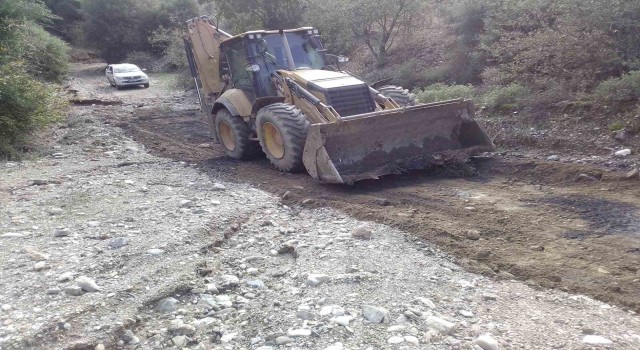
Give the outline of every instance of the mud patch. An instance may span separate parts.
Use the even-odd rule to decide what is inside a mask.
[[[69,101],[75,105],[81,106],[85,106],[100,105],[105,106],[122,105],[123,103],[122,101],[116,100],[111,100],[91,99],[74,99]]]
[[[627,234],[640,235],[640,208],[635,205],[598,198],[575,195],[570,196],[545,198],[541,200],[542,203],[558,207],[564,210],[575,214],[589,223],[590,231],[577,231],[566,233],[567,238],[576,239],[582,239],[587,236],[594,235]]]

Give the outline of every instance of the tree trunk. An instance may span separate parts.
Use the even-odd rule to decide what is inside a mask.
[[[376,56],[377,60],[377,67],[380,68],[384,66],[386,62],[386,48],[384,43],[383,42],[380,46],[379,44],[379,50]]]

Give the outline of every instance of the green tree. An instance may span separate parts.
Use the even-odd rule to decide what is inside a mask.
[[[376,1],[366,0],[359,0],[352,3],[351,11],[354,19],[352,29],[357,37],[362,38],[367,47],[376,59],[378,67],[382,67],[386,62],[387,53],[394,43],[397,36],[400,31],[411,24],[411,17],[409,15],[418,9],[419,0],[380,0]]]
[[[219,11],[219,15],[225,19],[231,26],[230,30],[236,32],[259,29],[285,29],[299,27],[304,14],[307,9],[307,3],[303,0],[217,0],[216,3]]]
[[[83,0],[83,9],[86,15],[86,20],[83,24],[84,40],[87,44],[97,49],[108,63],[115,63],[124,59],[129,52],[139,51],[154,52],[154,47],[147,38],[160,27],[173,28],[183,25],[184,21],[198,15],[198,6],[196,0],[111,0],[107,1],[99,0]]]
[[[427,0],[355,0],[347,2],[339,0],[312,0],[309,7],[311,11],[307,16],[313,25],[319,27],[322,31],[326,42],[336,51],[341,52],[354,46],[354,42],[364,44],[367,49],[375,58],[379,68],[383,66],[386,62],[388,52],[394,45],[400,33],[411,26],[417,18],[416,14],[427,4]]]
[[[58,17],[54,19],[48,24],[46,29],[54,34],[59,35],[68,41],[73,40],[71,33],[73,27],[83,20],[84,17],[80,0],[44,0],[44,2],[51,11],[51,12]]]

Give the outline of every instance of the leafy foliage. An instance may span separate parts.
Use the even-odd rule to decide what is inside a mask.
[[[73,40],[73,28],[85,18],[82,9],[81,0],[44,0],[45,4],[56,17],[52,19],[47,27],[50,31],[56,35],[59,35],[66,40]]]
[[[513,83],[507,86],[496,86],[492,87],[487,91],[483,93],[480,99],[483,105],[492,110],[506,110],[523,107],[526,98],[530,96],[531,92],[530,89],[522,85],[515,83]]]
[[[599,100],[610,103],[640,101],[640,71],[633,71],[618,78],[609,79],[599,84],[595,91],[595,95]]]
[[[40,26],[33,24],[29,24],[23,28],[25,38],[29,38],[23,43],[23,58],[26,62],[26,70],[34,76],[43,80],[60,83],[68,71],[68,45],[60,39],[49,34]]]
[[[417,100],[422,103],[427,103],[447,100],[464,98],[465,99],[473,99],[476,95],[476,91],[473,86],[467,85],[449,85],[438,83],[426,87],[423,89],[414,90]]]
[[[0,3],[0,64],[4,64],[20,58],[24,56],[25,33],[23,29],[30,23],[44,19],[48,16],[48,12],[46,8],[41,2],[33,0],[5,0]]]
[[[62,120],[65,111],[66,101],[59,93],[55,86],[37,80],[32,77],[18,64],[5,64],[0,67],[0,156],[11,158],[19,157],[19,153],[25,146],[28,136],[35,130],[49,123]]]
[[[157,52],[159,52],[162,58],[158,68],[168,70],[169,69],[184,68],[188,66],[187,58],[184,52],[184,43],[181,35],[183,31],[179,28],[171,29],[163,27],[160,27],[149,35],[149,41]]]
[[[108,1],[98,0],[83,0],[83,8],[86,15],[86,20],[82,26],[84,34],[84,42],[100,51],[102,57],[109,63],[116,63],[125,58],[128,52],[137,51],[154,52],[154,47],[148,38],[151,33],[161,27],[170,28],[181,27],[186,20],[198,15],[198,6],[196,0],[112,0]]]
[[[65,102],[59,95],[55,86],[44,81],[60,82],[66,72],[67,46],[60,40],[47,33],[38,23],[50,19],[50,14],[42,2],[34,0],[3,0],[0,5],[0,157],[16,157],[32,131],[46,124],[60,119],[63,115]]]
[[[300,26],[302,17],[307,8],[305,2],[301,0],[218,0],[216,3],[218,7],[220,15],[226,19],[231,26],[230,30],[234,32],[243,32],[248,30],[265,29],[285,29],[294,28]]]

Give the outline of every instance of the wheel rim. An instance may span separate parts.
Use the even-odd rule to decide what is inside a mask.
[[[236,147],[236,142],[232,127],[225,121],[222,121],[219,125],[219,131],[221,140],[225,148],[230,151],[234,151]]]
[[[281,134],[275,125],[269,122],[263,123],[262,129],[264,137],[265,144],[268,152],[275,158],[280,159],[284,157],[285,151],[283,139]]]

